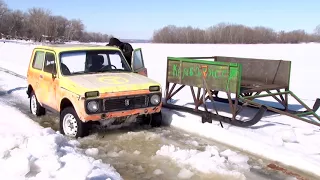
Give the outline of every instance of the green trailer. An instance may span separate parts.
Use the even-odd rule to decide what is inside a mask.
[[[303,102],[289,89],[290,81],[291,61],[279,60],[270,60],[232,57],[215,56],[211,57],[167,57],[167,63],[165,100],[163,106],[172,109],[182,110],[202,116],[202,122],[211,122],[215,120],[228,123],[236,126],[245,127],[255,125],[263,116],[267,110],[282,114],[316,125],[320,126],[320,119],[316,112],[320,105],[320,98],[316,100],[312,109]],[[169,102],[180,90],[188,86],[190,89],[190,96],[192,95],[194,107],[180,106]],[[259,109],[251,119],[246,121],[240,120],[236,118],[243,109],[255,107]],[[228,103],[232,116],[230,117],[220,115],[216,107],[216,102]],[[253,101],[263,97],[273,97],[283,108],[274,107]],[[290,94],[299,104],[307,110],[304,111],[294,111],[289,109],[288,98]],[[207,100],[210,100],[214,111],[210,113],[207,107]],[[227,98],[222,98],[217,95],[222,92],[226,93]],[[312,116],[316,118],[311,120],[305,116]],[[203,105],[204,111],[198,108]],[[180,86],[175,91],[176,85]],[[232,98],[232,93],[235,98]]]

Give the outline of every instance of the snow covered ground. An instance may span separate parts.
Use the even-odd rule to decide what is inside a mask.
[[[320,176],[320,131],[318,127],[284,116],[269,114],[263,118],[261,122],[250,128],[240,128],[224,125],[223,130],[218,123],[206,124],[202,124],[200,117],[181,112],[166,110],[165,116],[172,126],[186,130],[219,141],[237,148],[299,169],[314,175]],[[291,90],[310,106],[319,95],[320,89],[316,83],[320,54],[317,53],[320,46],[319,44],[279,45],[175,45],[153,44],[133,44],[134,47],[142,47],[143,54],[148,72],[149,76],[165,85],[166,56],[212,56],[216,55],[274,59],[283,59],[292,61]],[[0,43],[0,67],[6,68],[24,76],[26,75],[27,68],[32,50],[35,45],[28,43],[23,44],[13,43]],[[181,91],[176,98],[181,103],[186,103],[191,100],[190,91]],[[179,157],[174,156],[175,149],[171,147],[164,147],[157,153],[166,152],[166,156],[179,161]],[[22,135],[24,136],[38,137],[45,132],[53,137],[61,137],[50,130],[38,130],[36,135]],[[33,163],[30,157],[22,153],[28,160],[29,165]],[[24,173],[27,166],[23,166],[21,172]],[[88,157],[81,156],[84,160]],[[187,175],[187,170],[182,174]],[[193,162],[191,157],[189,162]],[[54,171],[57,174],[62,173]],[[54,157],[58,159],[61,157]],[[158,171],[155,173],[162,173]]]
[[[260,159],[253,159],[239,151],[231,150],[227,147],[223,147],[200,137],[192,136],[171,128],[162,128],[149,131],[139,130],[126,132],[112,133],[102,138],[97,134],[93,134],[87,137],[69,141],[64,137],[50,128],[42,128],[38,123],[42,125],[47,123],[46,118],[30,118],[28,100],[25,93],[27,84],[23,78],[0,71],[0,111],[7,115],[0,119],[0,136],[4,143],[0,148],[0,168],[5,167],[0,172],[0,176],[9,179],[44,179],[62,179],[69,178],[84,179],[87,175],[88,179],[105,179],[111,175],[116,174],[112,180],[120,179],[118,175],[112,167],[112,164],[124,179],[155,179],[164,178],[169,180],[180,179],[200,180],[219,179],[242,180],[249,179],[291,179],[288,175],[277,172],[271,172],[265,167],[269,164]],[[78,163],[86,166],[78,168],[84,172],[76,176],[71,173],[78,167]],[[58,124],[52,123],[53,119],[48,119],[50,127],[54,127]],[[72,161],[65,160],[66,156],[78,158]],[[102,170],[102,174],[93,174],[92,167],[96,171]],[[22,164],[12,169],[13,163]],[[68,163],[68,168],[64,169],[63,163]],[[91,166],[87,164],[91,162],[99,162]],[[145,146],[146,142],[150,146]]]
[[[0,119],[0,143],[0,179],[8,179],[13,180],[26,179],[39,180],[55,178],[56,179],[112,179],[122,179],[120,175],[111,165],[102,163],[101,160],[96,160],[91,157],[86,155],[84,151],[78,148],[78,142],[72,140],[70,141],[62,135],[54,131],[50,128],[43,128],[19,111],[7,105],[4,101],[0,101],[0,111],[2,115]]]

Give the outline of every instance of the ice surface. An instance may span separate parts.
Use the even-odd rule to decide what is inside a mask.
[[[276,115],[268,113],[262,120],[251,128],[239,128],[224,124],[223,130],[216,121],[211,124],[202,124],[200,117],[185,113],[163,109],[164,115],[167,124],[218,141],[222,142],[265,158],[283,163],[316,175],[320,176],[320,132],[319,127],[282,115]],[[290,89],[307,104],[311,106],[319,95],[319,89],[315,79],[318,75],[318,68],[320,64],[319,44],[315,43],[307,44],[271,44],[265,45],[261,44],[253,45],[208,45],[190,44],[186,45],[176,44],[150,44],[146,43],[138,44],[132,43],[134,48],[141,47],[143,50],[143,54],[149,77],[159,82],[165,87],[166,67],[166,60],[167,56],[230,56],[273,59],[292,60]],[[26,145],[27,137],[37,137],[38,131],[30,131],[30,129],[39,129],[38,124],[31,122],[21,121],[18,119],[26,119],[21,114],[12,121],[0,121],[4,124],[0,125],[1,138],[0,157],[9,157],[12,149],[20,145]],[[27,68],[32,50],[35,45],[30,43],[13,42],[3,44],[0,49],[0,67],[6,68],[26,77]],[[26,88],[26,84],[24,80],[14,81],[0,82],[4,88],[12,89],[11,94],[15,94],[26,91],[15,91],[16,88]],[[178,93],[174,98],[179,104],[185,104],[193,100],[188,88]],[[59,138],[49,134],[49,139],[43,138],[46,142],[52,149],[46,149],[51,153],[58,152],[53,148],[60,148],[50,144],[56,141],[60,142]],[[34,148],[29,148],[36,155],[41,157],[46,154]],[[238,161],[242,162],[246,160],[237,156],[231,157],[230,161]],[[49,177],[48,171],[41,172],[36,177]],[[73,147],[79,146],[74,141],[67,144]],[[119,152],[110,152],[109,155],[119,155]],[[154,136],[146,134],[146,138],[155,138]],[[55,169],[58,165],[54,165],[48,169]],[[30,167],[33,167],[34,161],[30,161]],[[289,103],[292,103],[295,107],[295,102],[290,99]],[[23,174],[25,168],[18,170]],[[228,115],[228,112],[220,112],[224,115]],[[14,119],[10,116],[1,118]],[[7,109],[6,115],[12,110]],[[0,80],[4,76],[1,72]],[[26,162],[23,167],[27,168]],[[195,145],[193,142],[187,142]],[[219,109],[223,109],[222,105]],[[320,114],[320,110],[316,113]]]

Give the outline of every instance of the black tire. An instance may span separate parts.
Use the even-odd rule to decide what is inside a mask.
[[[151,127],[160,127],[162,124],[162,115],[161,110],[160,112],[152,114],[151,117],[151,124],[150,122]]]
[[[37,99],[36,95],[35,95],[34,91],[31,91],[29,101],[29,109],[31,113],[32,114],[36,116],[40,116],[45,115],[46,112],[45,108],[41,106]],[[32,106],[34,105],[35,107]],[[34,101],[36,102],[33,102]]]
[[[142,122],[139,124],[144,125],[150,125],[152,127],[160,127],[162,124],[162,115],[161,111],[158,113],[150,114],[146,115],[143,117],[142,118]]]
[[[61,134],[65,135],[69,137],[75,138],[82,137],[89,135],[88,124],[81,121],[78,116],[74,108],[72,107],[67,107],[63,109],[60,114],[60,130]],[[74,123],[75,132],[67,132],[67,135],[64,128],[64,120],[65,120],[67,124],[67,120],[64,118],[68,118],[66,117],[69,116],[71,122]],[[74,121],[73,119],[74,117]]]

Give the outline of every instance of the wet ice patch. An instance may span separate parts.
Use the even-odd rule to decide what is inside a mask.
[[[129,132],[122,135],[118,137],[118,140],[125,141],[130,141],[134,139],[135,138],[143,138],[147,141],[153,141],[155,139],[160,138],[160,135],[152,132],[141,131],[139,132]]]
[[[163,174],[163,171],[161,169],[157,169],[153,171],[154,176],[155,175],[159,175]]]
[[[133,152],[133,154],[138,155],[141,153],[140,151],[136,150]]]
[[[89,156],[93,156],[91,157],[97,156],[99,152],[98,148],[88,148],[87,150],[86,148],[85,154]]]
[[[109,157],[118,157],[124,154],[125,153],[127,152],[124,150],[122,150],[118,152],[114,151],[110,151],[106,153],[108,154],[105,154]],[[117,150],[117,148],[114,149]]]
[[[183,168],[182,168],[178,174],[177,177],[180,179],[190,179],[194,174],[194,173],[187,169]]]
[[[194,141],[188,141],[185,143],[195,146],[199,146],[199,143],[198,142],[193,140]]]
[[[220,155],[217,147],[213,146],[207,146],[204,151],[200,151],[193,149],[181,149],[172,145],[163,145],[156,153],[157,156],[162,156],[170,158],[183,168],[192,167],[187,171],[182,172],[182,174],[189,174],[187,172],[193,169],[199,171],[203,173],[211,173],[224,176],[230,176],[237,179],[245,179],[244,174],[240,172],[246,170],[250,167],[247,163],[248,159],[247,157],[238,155],[237,153],[229,150],[225,151]]]

